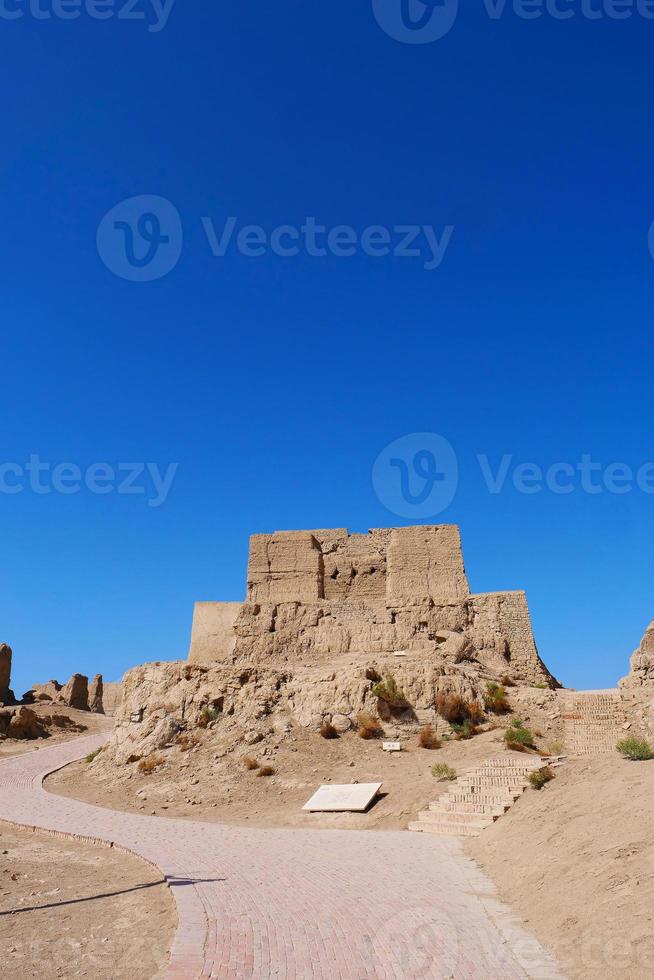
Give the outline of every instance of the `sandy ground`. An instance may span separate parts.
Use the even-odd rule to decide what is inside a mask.
[[[497,883],[502,898],[510,903],[541,942],[552,951],[569,980],[596,980],[601,976],[617,980],[650,980],[654,972],[654,762],[629,763],[615,756],[571,761],[557,771],[556,779],[539,793],[529,789],[513,808],[480,837],[466,844],[466,849]]]
[[[444,743],[439,750],[420,749],[416,733],[403,737],[401,753],[384,753],[379,740],[363,740],[352,732],[330,741],[302,729],[224,756],[217,750],[213,731],[200,732],[201,744],[187,752],[175,747],[160,752],[166,763],[149,775],[141,774],[137,763],[105,770],[100,757],[95,763],[78,762],[46,778],[47,790],[111,808],[160,815],[265,827],[270,826],[391,830],[402,829],[448,786],[432,777],[431,765],[444,761],[462,773],[490,756],[505,754],[501,728],[466,741]],[[301,808],[321,783],[350,783],[355,782],[382,782],[381,797],[365,814],[309,814]],[[275,769],[275,776],[261,777],[245,769],[240,758],[246,754]]]
[[[110,731],[113,726],[113,718],[74,709],[65,706],[44,703],[27,706],[38,715],[42,716],[54,714],[68,716],[73,724],[69,729],[52,728],[49,737],[41,739],[30,740],[24,739],[6,739],[0,740],[0,760],[9,757],[36,750],[42,746],[48,746],[77,737],[81,734],[92,734],[102,731]]]
[[[14,980],[89,977],[97,980],[146,980],[163,976],[176,925],[174,903],[160,873],[142,860],[116,850],[65,840],[0,823],[0,974],[4,980]]]

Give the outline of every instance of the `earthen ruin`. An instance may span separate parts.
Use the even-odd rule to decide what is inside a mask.
[[[341,654],[374,654],[414,652],[453,662],[475,661],[487,670],[501,674],[507,672],[523,683],[557,685],[536,651],[525,592],[519,591],[472,594],[468,585],[458,526],[440,525],[369,530],[367,534],[350,534],[345,529],[279,532],[251,536],[245,603],[199,602],[195,607],[189,662],[194,663],[249,662],[260,667],[303,659],[317,665]]]

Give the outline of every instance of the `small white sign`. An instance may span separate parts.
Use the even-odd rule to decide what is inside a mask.
[[[405,657],[407,656],[407,652],[405,651],[395,651],[394,654],[395,657]]]
[[[382,787],[382,782],[366,784],[322,785],[304,806],[303,810],[314,812],[320,811],[325,812],[351,811],[356,812],[364,812]]]
[[[396,741],[383,741],[382,746],[383,750],[389,752],[397,752],[401,751],[401,743]]]

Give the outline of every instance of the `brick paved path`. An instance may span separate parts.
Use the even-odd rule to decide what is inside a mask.
[[[397,832],[381,832],[243,828],[111,811],[45,792],[41,785],[44,775],[100,747],[106,735],[89,736],[0,762],[0,819],[65,835],[116,844],[154,863],[166,876],[176,903],[179,921],[166,980],[232,980],[275,977],[284,980],[494,980],[561,977],[537,942],[519,928],[508,911],[495,900],[491,884],[465,856],[457,840]]]

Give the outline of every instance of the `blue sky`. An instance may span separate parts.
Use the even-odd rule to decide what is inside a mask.
[[[516,464],[577,464],[585,453],[604,467],[620,461],[636,470],[653,460],[651,378],[654,267],[647,234],[654,217],[652,92],[654,20],[583,17],[526,20],[509,7],[493,20],[482,3],[464,6],[448,34],[429,44],[404,44],[381,29],[370,1],[184,4],[177,0],[162,31],[149,32],[145,21],[24,16],[0,22],[5,100],[2,157],[2,433],[0,441],[3,486],[15,485],[28,458],[76,466],[84,476],[95,463],[177,465],[171,489],[160,507],[142,475],[143,494],[117,493],[118,478],[106,493],[36,493],[26,481],[19,493],[0,492],[0,637],[15,648],[15,690],[78,670],[113,678],[140,661],[186,657],[194,600],[243,597],[248,534],[272,529],[347,526],[353,531],[414,521],[386,507],[371,482],[374,461],[390,442],[415,433],[438,433],[452,445],[460,471],[454,499],[427,521],[460,523],[472,589],[526,588],[540,651],[559,678],[576,687],[610,686],[628,670],[628,658],[654,614],[651,592],[654,496],[635,486],[629,493],[551,492],[519,493],[511,475]],[[144,283],[113,272],[100,222],[120,202],[143,195],[163,197],[180,218],[165,247],[176,250],[169,273]],[[453,231],[437,268],[424,269],[430,257],[421,232],[418,256],[365,254],[360,237],[371,225],[383,228],[393,249],[401,226]],[[345,224],[358,236],[353,255],[310,255],[299,230],[310,216],[329,230]],[[249,256],[232,241],[223,256],[213,256],[205,227],[220,231],[229,217],[266,233],[262,256]],[[493,470],[510,455],[509,477],[499,493],[489,493],[477,458],[483,454]],[[267,237],[282,225],[298,230],[298,255],[275,255]]]

